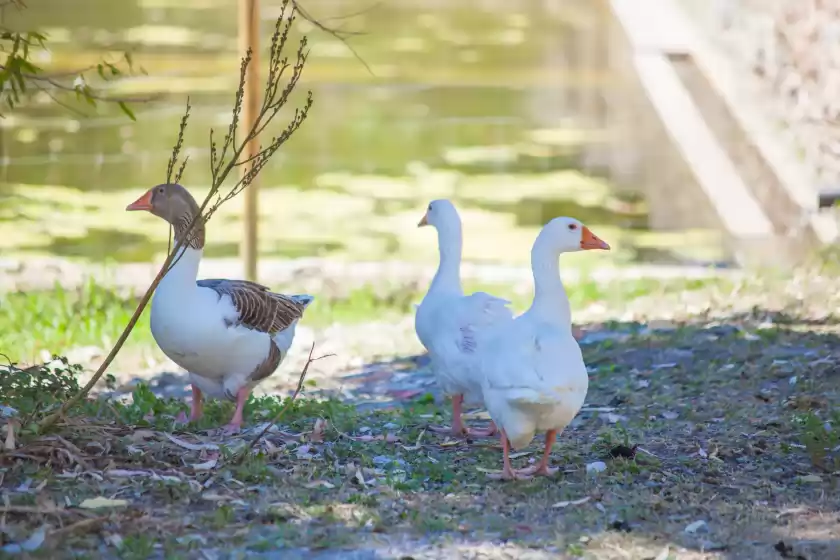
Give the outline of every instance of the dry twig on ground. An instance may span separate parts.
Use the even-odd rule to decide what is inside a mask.
[[[252,55],[250,48],[242,58],[239,85],[235,97],[230,126],[220,146],[216,144],[213,130],[210,131],[211,171],[212,183],[197,215],[190,224],[184,236],[175,243],[153,281],[143,296],[124,330],[103,362],[86,385],[57,411],[41,421],[38,428],[42,431],[53,425],[73,406],[86,397],[105,372],[122,347],[162,278],[171,267],[199,219],[205,224],[219,207],[240,193],[252,183],[267,162],[303,123],[307,117],[313,101],[311,90],[302,106],[296,108],[293,116],[283,130],[275,136],[253,156],[244,160],[240,159],[247,144],[265,131],[289,100],[300,78],[308,57],[306,36],[301,39],[294,64],[283,54],[296,11],[290,0],[283,0],[281,13],[277,20],[270,47],[269,70],[265,85],[263,101],[253,123],[248,128],[244,138],[237,139],[247,71]],[[167,181],[171,181],[173,171],[178,163],[184,135],[187,127],[190,103],[181,122],[177,140],[167,167]],[[246,166],[246,171],[226,192],[222,192],[222,186],[233,169],[240,166]],[[179,181],[186,167],[187,158],[183,159],[174,180]],[[285,84],[280,82],[290,68],[291,74]]]
[[[335,355],[333,354],[327,354],[314,358],[313,355],[315,347],[315,343],[313,341],[308,357],[307,361],[301,371],[296,389],[273,418],[271,418],[265,427],[236,458],[235,462],[241,462],[244,457],[247,456],[259,441],[270,429],[274,425],[280,420],[295,400],[303,388],[308,371],[310,365],[314,362]]]

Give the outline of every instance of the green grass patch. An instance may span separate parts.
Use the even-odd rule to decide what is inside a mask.
[[[75,348],[93,346],[108,350],[117,339],[136,308],[139,298],[118,292],[89,280],[77,289],[66,289],[58,285],[49,291],[20,291],[0,295],[0,351],[15,362],[30,362],[40,360],[42,353],[64,354]],[[317,293],[315,302],[307,311],[301,324],[317,330],[335,323],[354,324],[370,321],[388,321],[414,313],[414,304],[419,304],[427,287],[414,283],[377,286],[363,285],[335,293]],[[728,285],[725,279],[693,280],[669,280],[635,279],[600,283],[589,280],[569,285],[568,291],[573,307],[578,309],[597,302],[613,305],[642,296],[671,294]],[[509,285],[468,282],[464,284],[467,292],[482,290],[511,300],[515,311],[522,312],[531,304],[532,292],[512,289]],[[128,347],[154,347],[149,325],[149,312],[148,308],[141,316],[127,342]],[[278,287],[282,291],[295,291],[291,288]]]

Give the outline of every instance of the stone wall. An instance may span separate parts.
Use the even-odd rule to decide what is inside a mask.
[[[766,97],[757,101],[765,105],[766,114],[777,121],[780,134],[786,135],[814,176],[817,185],[840,186],[840,0],[682,0],[684,5],[695,17],[710,38],[727,53],[728,57],[760,86]]]

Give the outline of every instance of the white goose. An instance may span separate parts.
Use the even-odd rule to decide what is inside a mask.
[[[531,258],[535,287],[534,301],[527,311],[499,330],[483,355],[481,365],[483,394],[488,411],[499,428],[503,449],[503,469],[500,478],[511,479],[521,476],[540,475],[548,476],[557,471],[547,466],[553,442],[572,420],[583,405],[588,389],[588,376],[580,348],[572,333],[570,304],[559,275],[558,257],[561,253],[597,249],[609,250],[609,245],[597,237],[585,226],[575,219],[560,216],[547,223],[534,241]],[[539,464],[516,472],[510,467],[509,448],[519,449],[529,444],[537,431],[546,431],[544,454]]]
[[[203,393],[215,398],[225,398],[236,401],[236,410],[225,431],[232,433],[240,430],[244,405],[253,388],[276,370],[287,354],[294,338],[296,326],[304,311],[314,298],[308,295],[287,295],[270,292],[267,287],[249,281],[214,279],[196,280],[205,240],[204,224],[200,220],[193,228],[174,265],[163,278],[154,294],[151,306],[151,330],[155,340],[163,352],[178,365],[189,372],[193,394],[190,421],[198,420],[202,414]],[[199,210],[198,204],[185,188],[177,184],[163,184],[152,188],[125,209],[131,211],[145,210],[169,222],[174,229],[176,240],[184,238],[190,223]]]
[[[425,296],[415,312],[415,328],[418,338],[429,353],[435,378],[445,394],[452,397],[453,417],[452,427],[430,427],[435,432],[451,431],[455,435],[485,436],[494,434],[496,429],[492,423],[488,430],[465,429],[461,415],[462,403],[472,406],[482,404],[481,381],[474,370],[491,329],[514,319],[508,306],[510,302],[480,291],[465,297],[462,289],[460,275],[462,244],[461,220],[453,204],[447,200],[436,200],[431,202],[418,227],[430,225],[437,229],[440,260],[438,269]]]

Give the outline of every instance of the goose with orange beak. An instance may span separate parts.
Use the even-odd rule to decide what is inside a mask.
[[[487,430],[465,428],[462,419],[462,404],[477,406],[482,405],[481,382],[476,370],[481,353],[485,348],[485,342],[491,330],[514,319],[508,301],[483,292],[464,295],[460,277],[460,268],[462,248],[462,233],[461,220],[455,207],[449,200],[441,199],[430,203],[417,227],[430,226],[437,230],[439,254],[439,266],[428,290],[415,313],[415,329],[419,340],[428,351],[434,376],[445,395],[451,397],[453,418],[451,428],[431,426],[429,430],[457,435],[486,436],[494,434],[496,429],[492,422]]]
[[[238,431],[242,425],[244,404],[255,386],[274,373],[287,354],[294,339],[296,327],[305,310],[314,298],[307,294],[288,295],[271,292],[267,287],[245,280],[212,279],[196,280],[205,242],[205,226],[201,219],[189,230],[190,223],[199,215],[199,206],[189,192],[179,184],[163,184],[152,188],[126,207],[126,211],[146,211],[165,220],[173,227],[176,240],[185,242],[172,266],[158,285],[151,302],[151,329],[154,339],[166,356],[189,372],[193,395],[190,420],[196,421],[201,418],[204,395],[236,402],[235,412],[225,431],[232,433]]]
[[[482,392],[488,412],[500,430],[503,452],[503,469],[499,477],[506,479],[554,474],[556,470],[549,467],[551,449],[556,438],[569,424],[583,405],[588,389],[588,375],[580,348],[572,333],[570,304],[560,277],[558,261],[560,254],[585,250],[610,250],[609,245],[576,219],[565,217],[554,219],[544,226],[534,242],[530,255],[535,286],[535,295],[531,307],[524,313],[495,332],[493,339],[482,356]],[[530,443],[536,432],[546,432],[543,459],[533,467],[516,471],[511,466],[509,455],[510,448],[519,449]]]

